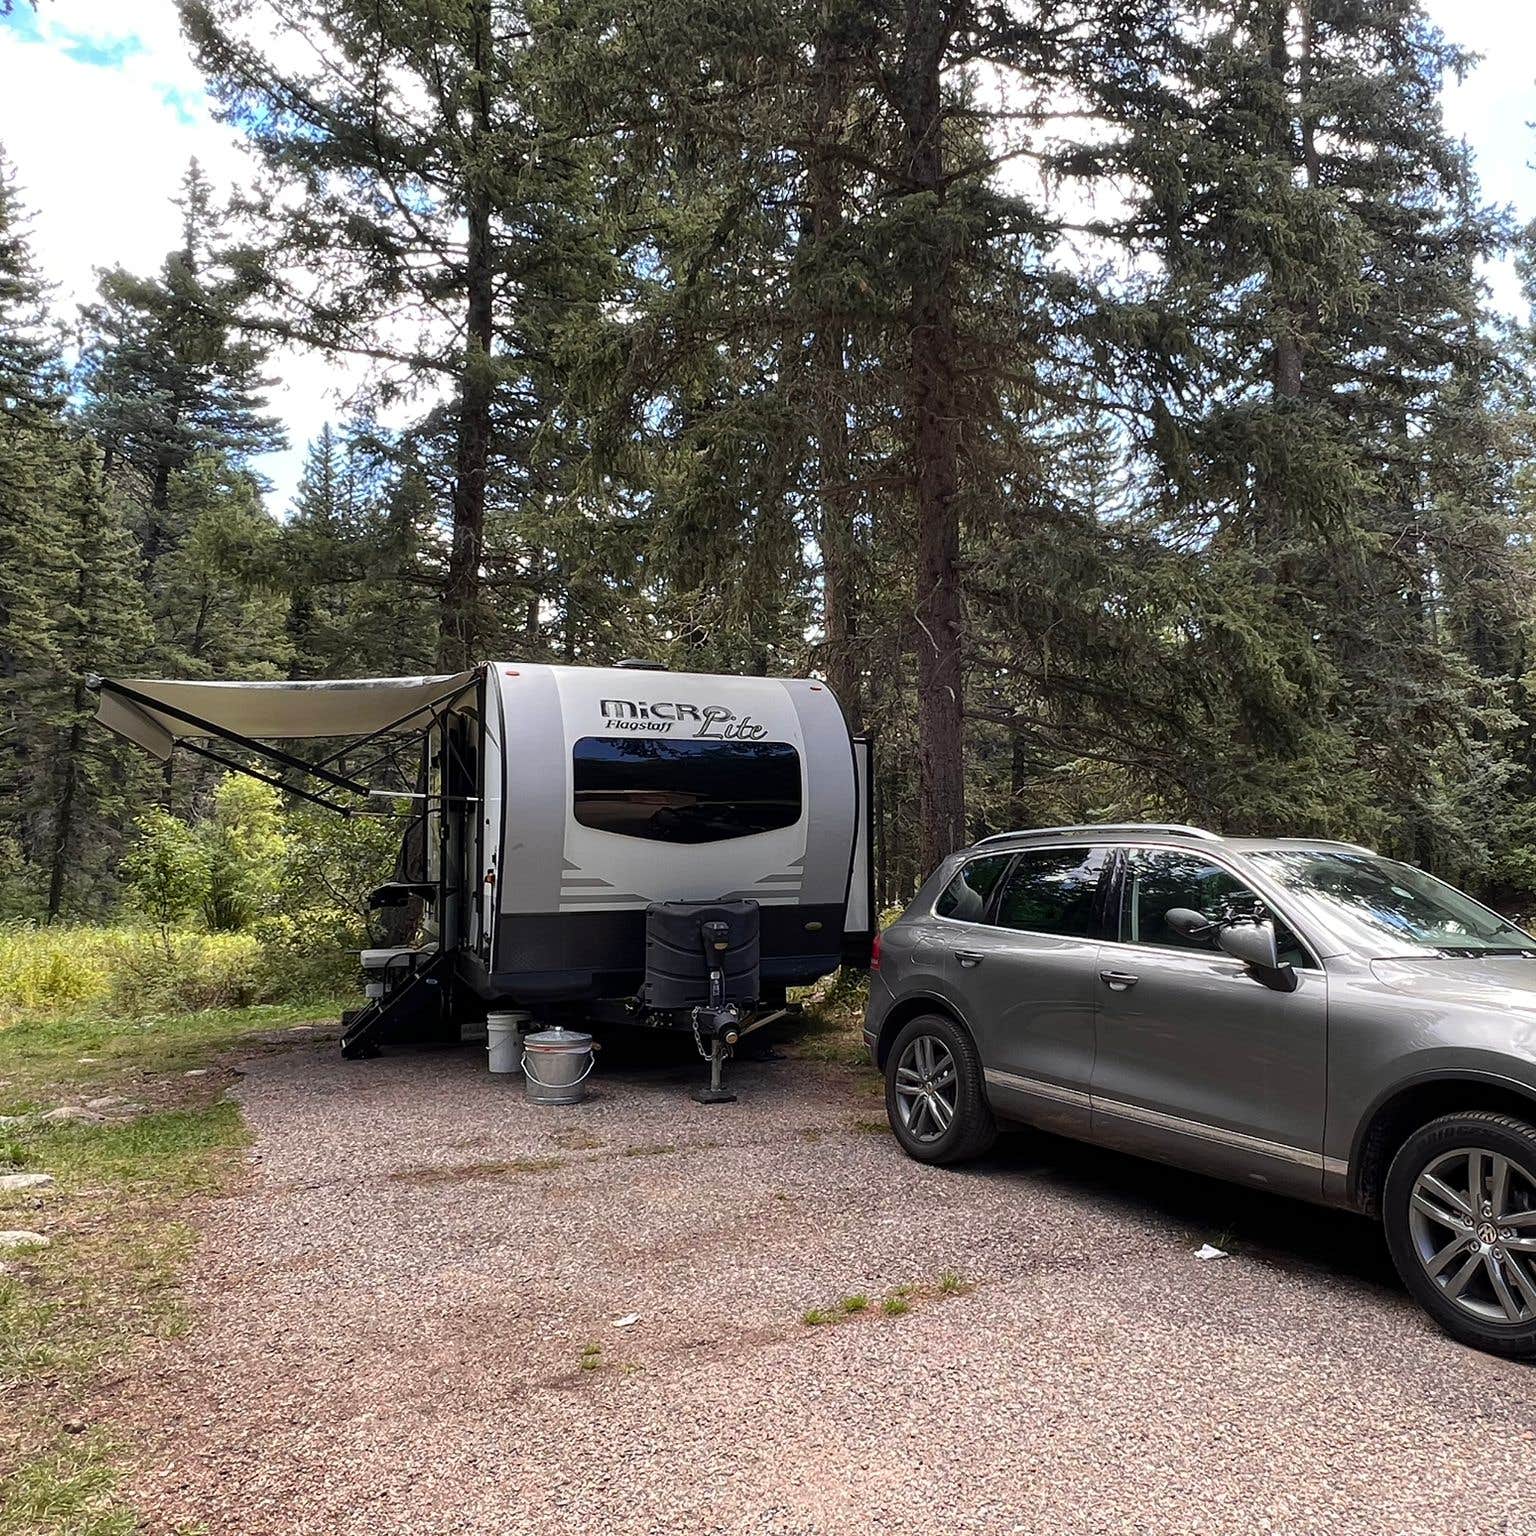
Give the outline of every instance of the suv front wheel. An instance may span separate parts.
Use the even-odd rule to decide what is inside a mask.
[[[996,1137],[996,1125],[986,1097],[979,1056],[969,1032],[948,1017],[934,1013],[910,1020],[899,1032],[886,1059],[886,1108],[893,1132],[908,1155],[922,1162],[949,1165],[984,1153]]]
[[[1383,1213],[1390,1252],[1406,1287],[1447,1332],[1467,1345],[1511,1357],[1536,1356],[1536,1129],[1516,1117],[1486,1112],[1466,1112],[1437,1118],[1412,1135],[1393,1158],[1384,1188]]]

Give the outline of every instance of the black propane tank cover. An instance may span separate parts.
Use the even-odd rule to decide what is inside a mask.
[[[664,1011],[689,1008],[709,1002],[709,970],[720,967],[724,980],[723,1002],[750,1005],[759,1002],[759,906],[752,900],[705,903],[666,902],[649,904],[646,919],[646,973],[642,997],[647,1007]]]

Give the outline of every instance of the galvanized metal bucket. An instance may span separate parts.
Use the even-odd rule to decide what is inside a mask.
[[[585,1084],[595,1065],[595,1049],[592,1034],[556,1027],[525,1036],[522,1067],[527,1083],[526,1096],[529,1103],[564,1105],[580,1102],[585,1096]]]

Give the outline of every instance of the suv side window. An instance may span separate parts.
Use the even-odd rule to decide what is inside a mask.
[[[1229,910],[1240,914],[1250,911],[1263,900],[1226,869],[1198,855],[1178,850],[1131,850],[1128,855],[1121,910],[1120,937],[1123,941],[1173,948],[1215,951],[1215,936],[1185,937],[1167,926],[1166,913],[1174,907],[1192,908],[1214,918]],[[1315,965],[1305,948],[1278,915],[1264,906],[1274,924],[1280,961],[1303,968]]]
[[[1103,846],[1025,850],[1018,855],[997,903],[994,921],[1000,927],[1039,934],[1084,938],[1095,938],[1100,930],[1095,907],[1098,888],[1109,850]]]
[[[965,922],[982,922],[991,895],[1012,856],[1001,854],[981,857],[969,861],[956,873],[935,904],[935,911],[939,916]]]

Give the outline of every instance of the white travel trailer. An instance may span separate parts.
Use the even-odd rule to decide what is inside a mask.
[[[676,673],[638,662],[592,669],[497,661],[456,675],[343,681],[250,683],[96,678],[100,722],[163,760],[186,749],[351,815],[399,792],[401,752],[411,750],[413,818],[393,881],[373,894],[373,906],[420,905],[419,941],[363,952],[369,1002],[344,1018],[343,1052],[367,1056],[394,1042],[455,1038],[462,1021],[494,1008],[525,1010],[538,1024],[577,1016],[691,1029],[718,1069],[738,1036],[784,1005],[786,993],[844,965],[867,965],[874,930],[870,753],[822,682]],[[393,790],[368,782],[387,762],[396,766]],[[303,756],[274,742],[318,742]]]

